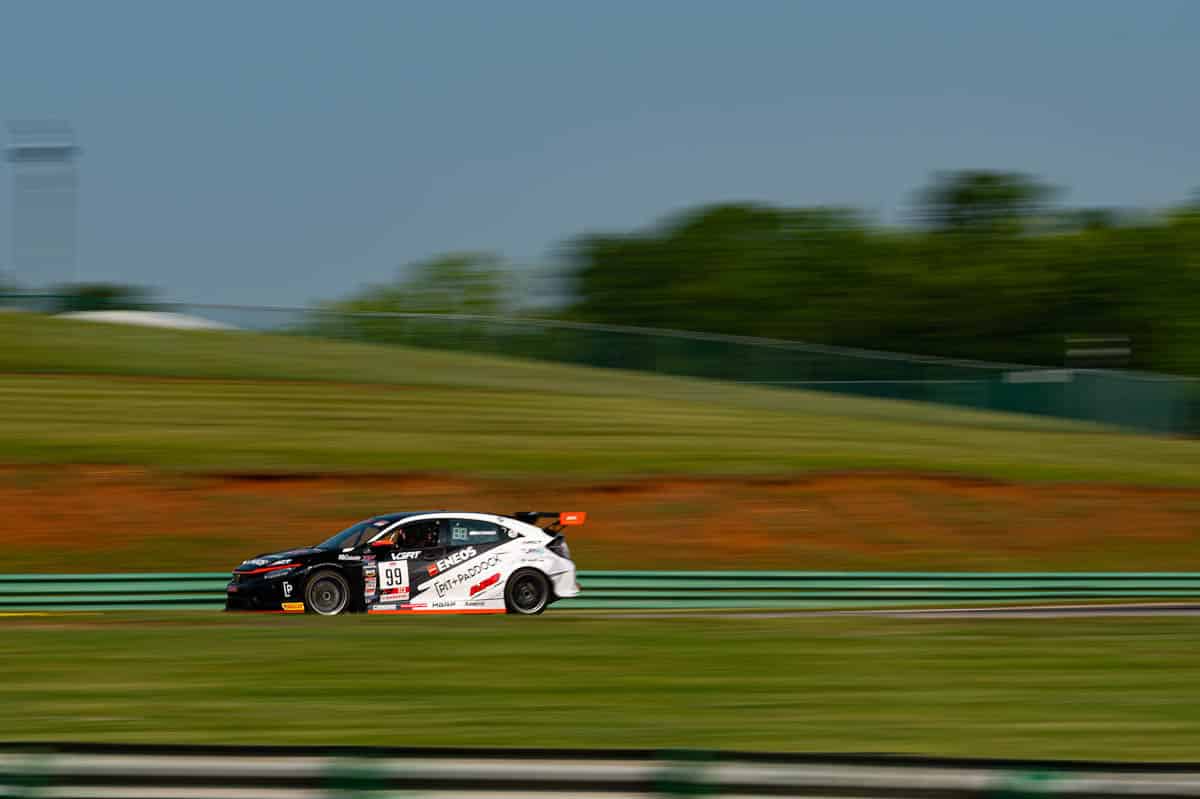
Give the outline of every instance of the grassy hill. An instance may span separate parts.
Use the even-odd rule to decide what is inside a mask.
[[[6,462],[124,463],[203,471],[294,471],[449,472],[489,476],[530,475],[623,476],[649,474],[772,474],[822,470],[899,470],[1038,480],[1089,480],[1188,485],[1200,483],[1200,443],[1126,434],[1061,420],[968,411],[927,404],[875,400],[463,354],[240,332],[166,331],[7,313],[0,317],[0,446]]]

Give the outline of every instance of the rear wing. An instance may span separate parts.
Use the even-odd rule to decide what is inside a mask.
[[[537,526],[539,521],[547,519],[554,519],[552,523],[542,529],[555,533],[567,526],[577,526],[585,524],[587,512],[548,512],[526,511],[512,514],[513,519]]]

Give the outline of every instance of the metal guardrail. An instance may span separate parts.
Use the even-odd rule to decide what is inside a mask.
[[[993,603],[1010,602],[1200,598],[1200,573],[1130,572],[1074,573],[975,573],[732,571],[593,571],[580,573],[583,596],[558,603],[557,608],[598,609],[810,608],[861,606],[897,606],[926,603]],[[19,574],[0,575],[0,610],[92,610],[188,608],[213,609],[223,607],[228,572],[210,573]]]
[[[1031,799],[1042,795],[1073,799],[1171,799],[1200,796],[1200,763],[1118,763],[1058,761],[953,760],[911,757],[811,755],[700,751],[472,749],[427,749],[195,746],[161,746],[0,744],[0,796],[105,799],[112,797],[153,797],[160,799],[233,799],[237,797],[300,797],[373,796],[402,790],[428,796],[660,795],[816,796],[873,799]]]

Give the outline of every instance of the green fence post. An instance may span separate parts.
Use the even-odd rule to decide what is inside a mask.
[[[656,794],[664,796],[716,796],[718,787],[708,780],[708,767],[716,762],[717,756],[715,752],[704,750],[668,750],[660,753],[660,760],[664,761],[662,767],[653,779],[653,790]]]
[[[370,797],[386,790],[388,786],[387,773],[373,761],[368,759],[335,759],[324,775],[323,783],[329,795],[343,799],[353,799]]]
[[[1061,776],[1055,771],[1016,771],[1001,774],[995,783],[984,792],[986,799],[1039,799],[1053,790],[1053,785]]]
[[[33,799],[44,794],[45,789],[51,786],[53,773],[52,764],[52,756],[43,754],[31,754],[25,762],[18,765],[9,771],[0,772],[0,797],[15,799]]]

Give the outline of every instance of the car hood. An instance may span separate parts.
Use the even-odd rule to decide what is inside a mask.
[[[291,560],[302,562],[309,557],[323,551],[312,547],[304,548],[294,549],[273,553],[264,553],[242,562],[234,571],[247,571],[268,566],[282,561]]]

